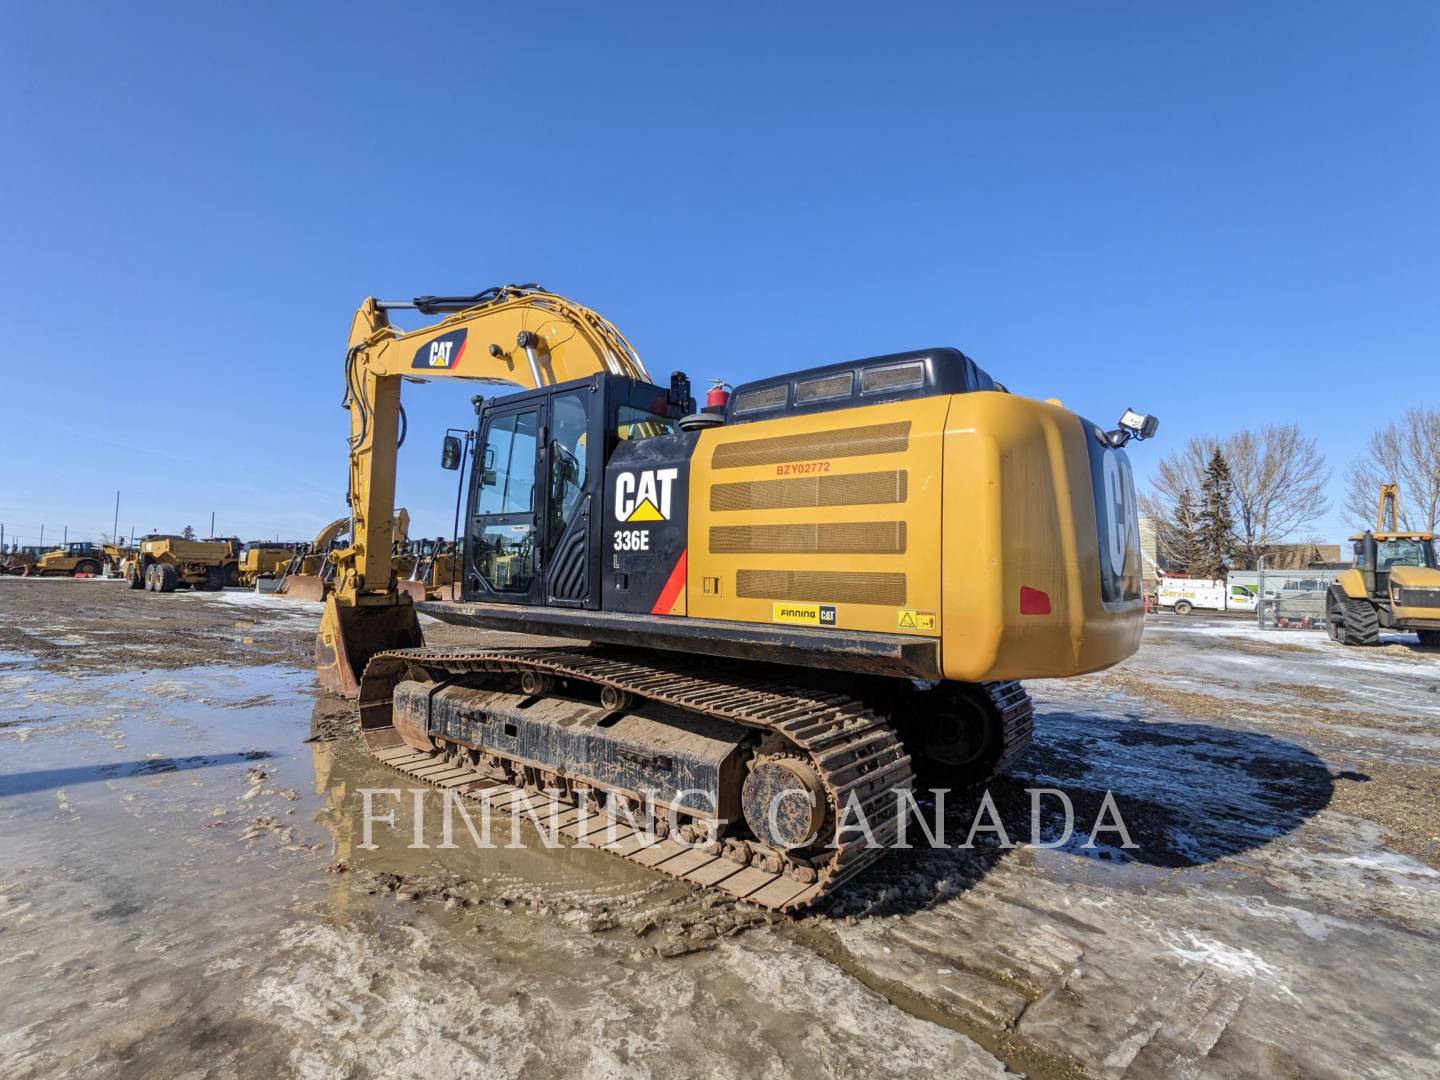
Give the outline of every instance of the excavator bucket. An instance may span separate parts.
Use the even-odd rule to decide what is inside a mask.
[[[403,593],[397,603],[372,607],[341,605],[333,595],[328,598],[315,643],[315,667],[318,680],[322,687],[336,694],[353,700],[359,697],[361,677],[372,656],[386,650],[424,646],[423,636],[413,604]]]

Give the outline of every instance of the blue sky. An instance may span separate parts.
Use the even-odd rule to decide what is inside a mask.
[[[734,381],[823,362],[944,343],[961,347],[1017,392],[1056,398],[1101,422],[1132,405],[1162,416],[1161,437],[1132,454],[1142,483],[1153,460],[1191,434],[1294,419],[1319,435],[1338,477],[1371,428],[1411,404],[1439,401],[1440,7],[1428,4],[530,4],[428,5],[7,5],[5,63],[0,66],[0,317],[1,522],[25,540],[108,529],[117,487],[122,531],[216,526],[225,534],[305,536],[344,511],[343,349],[352,311],[363,297],[469,292],[504,281],[538,281],[610,315],[660,379],[673,369]],[[466,387],[406,387],[411,429],[399,483],[419,535],[450,532],[454,476],[437,468],[441,429],[470,419]],[[1336,510],[1319,531],[1334,541],[1349,525]]]

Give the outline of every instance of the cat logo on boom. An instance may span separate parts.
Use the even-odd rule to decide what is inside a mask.
[[[466,330],[462,329],[438,337],[420,346],[417,350],[412,362],[412,369],[432,370],[437,369],[453,370],[459,362],[465,350]]]
[[[618,520],[628,522],[666,521],[671,518],[672,485],[680,472],[676,467],[650,470],[643,470],[638,473],[622,472],[617,475],[615,485],[615,513]]]

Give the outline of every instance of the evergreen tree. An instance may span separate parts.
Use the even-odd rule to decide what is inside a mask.
[[[1174,514],[1174,548],[1176,562],[1181,572],[1194,576],[1201,576],[1202,570],[1201,546],[1193,493],[1185,488],[1177,501]]]
[[[193,540],[195,537],[195,533],[193,527],[189,525],[186,525],[182,533],[182,537],[187,540]]]
[[[1206,468],[1201,490],[1201,500],[1197,524],[1200,575],[1209,578],[1221,578],[1235,547],[1234,520],[1232,512],[1233,484],[1228,464],[1218,447],[1213,453]]]

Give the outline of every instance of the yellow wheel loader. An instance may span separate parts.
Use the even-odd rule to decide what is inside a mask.
[[[38,557],[33,564],[22,566],[20,573],[24,576],[99,576],[103,573],[104,555],[100,547],[89,542],[74,542],[46,552]]]
[[[1342,573],[1331,587],[1327,599],[1327,626],[1330,637],[1343,644],[1362,646],[1378,644],[1381,628],[1415,632],[1423,646],[1440,646],[1440,566],[1437,562],[1434,533],[1402,529],[1398,484],[1382,484],[1377,507],[1376,528],[1353,536],[1354,567]]]
[[[1101,428],[1059,405],[1011,394],[959,350],[933,347],[794,370],[710,394],[698,412],[683,373],[656,384],[623,334],[600,314],[536,286],[499,286],[473,296],[363,302],[353,322],[344,371],[349,418],[350,545],[333,554],[337,574],[314,649],[323,686],[358,700],[363,738],[375,757],[415,779],[542,820],[620,857],[782,912],[810,905],[880,857],[897,835],[900,805],[917,779],[946,789],[982,784],[1014,763],[1030,745],[1033,706],[1018,679],[1062,677],[1104,669],[1136,652],[1144,619],[1135,495],[1125,442],[1154,434],[1157,421],[1127,410],[1116,429]],[[436,379],[512,383],[521,392],[475,400],[478,437],[469,456],[457,600],[417,601],[396,582],[392,518],[402,382]],[[417,612],[454,624],[575,640],[551,648],[425,647]],[[432,326],[403,332],[387,316],[396,307],[442,317]],[[444,437],[442,467],[467,465],[459,438]]]
[[[351,518],[345,517],[333,521],[324,526],[310,543],[300,545],[284,571],[276,593],[292,599],[321,602],[331,592],[336,574],[336,568],[331,555],[342,545],[342,538],[350,536]],[[401,508],[394,513],[392,544],[403,544],[408,533],[409,515],[407,509]]]
[[[277,578],[284,573],[294,557],[300,544],[258,541],[247,542],[241,549],[235,576],[237,585],[253,588],[259,580]]]
[[[416,560],[409,577],[411,581],[423,583],[425,590],[425,599],[459,599],[453,593],[453,587],[457,581],[457,564],[453,543],[443,538],[414,540]],[[397,576],[403,568],[397,565]]]
[[[153,534],[140,539],[134,556],[127,563],[127,578],[131,588],[165,593],[174,592],[178,588],[219,591],[229,585],[238,584],[240,542],[234,538],[208,538],[204,540],[192,540],[176,535]]]

